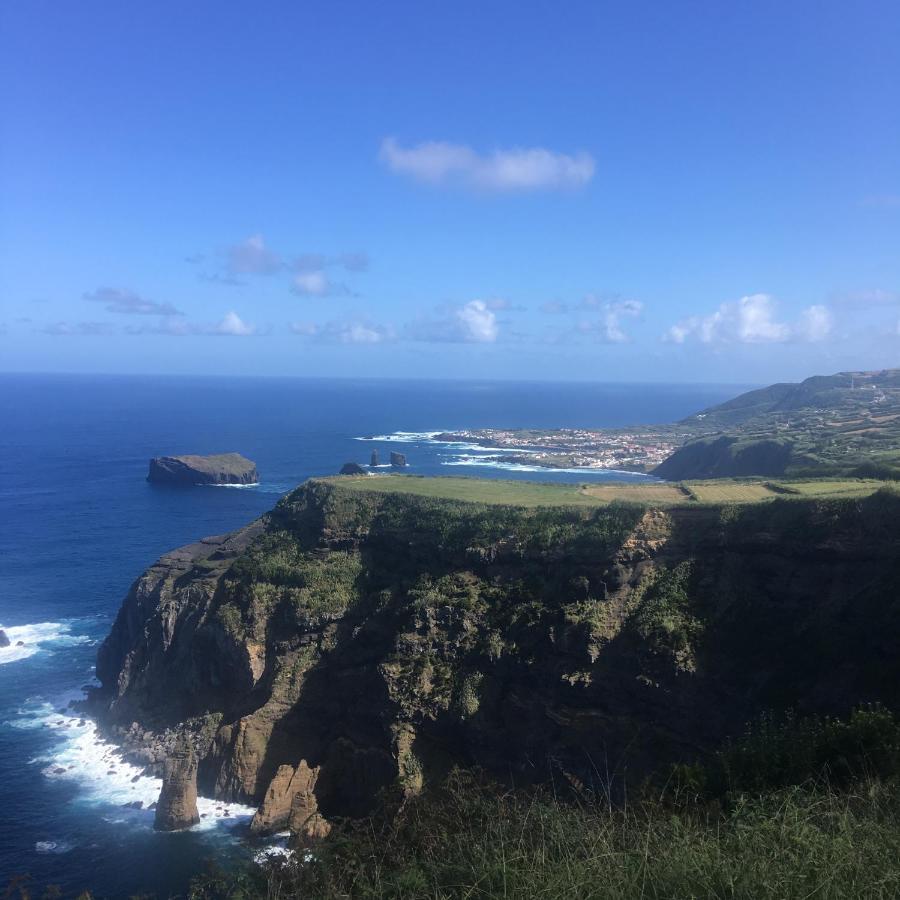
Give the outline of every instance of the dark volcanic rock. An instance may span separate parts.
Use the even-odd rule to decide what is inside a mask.
[[[379,458],[377,449],[373,449],[371,454],[370,463],[370,467],[377,467],[379,464]]]
[[[147,480],[152,482],[182,485],[211,484],[256,484],[259,480],[259,475],[254,463],[236,452],[205,456],[193,455],[157,457],[150,460]]]
[[[340,470],[339,474],[344,475],[360,475],[367,474],[365,467],[353,462],[349,462],[344,464]]]
[[[4,630],[0,629],[0,648],[10,647],[10,641]]]
[[[197,806],[197,760],[187,739],[182,739],[165,762],[162,787],[156,809],[154,825],[155,830],[169,831],[187,828],[199,822],[199,816]]]
[[[398,452],[390,451],[390,464],[394,467],[403,467],[407,466],[407,462],[406,455]]]

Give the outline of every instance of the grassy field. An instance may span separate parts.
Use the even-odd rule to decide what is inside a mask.
[[[528,507],[553,506],[601,506],[616,500],[658,506],[705,504],[751,503],[779,499],[858,497],[867,496],[886,483],[872,479],[808,480],[770,482],[744,479],[720,479],[679,483],[657,482],[631,482],[582,485],[451,477],[426,477],[399,475],[336,476],[326,480],[354,490],[399,493],[425,497]]]
[[[693,496],[699,503],[746,503],[772,499],[780,495],[763,482],[739,482],[728,480],[714,481],[688,482],[687,487]]]
[[[864,479],[844,479],[840,480],[824,479],[809,480],[785,481],[773,482],[775,486],[792,494],[796,493],[802,496],[828,497],[847,496],[866,496],[882,485],[880,481]]]
[[[689,493],[678,484],[649,482],[644,484],[636,483],[591,484],[581,486],[581,493],[600,501],[605,502],[627,499],[636,502],[652,504],[682,504],[688,502],[691,498]]]
[[[601,506],[606,502],[585,494],[579,484],[555,484],[521,481],[509,481],[453,477],[425,477],[398,475],[374,475],[370,476],[337,476],[327,480],[354,490],[399,493],[426,497],[505,505],[512,505],[528,507],[573,505],[578,506]]]

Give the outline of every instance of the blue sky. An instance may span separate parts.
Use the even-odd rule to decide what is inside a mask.
[[[764,382],[844,369],[900,366],[900,5],[894,2],[494,2],[416,3],[52,2],[7,0],[0,12],[0,370],[13,371],[130,372]]]

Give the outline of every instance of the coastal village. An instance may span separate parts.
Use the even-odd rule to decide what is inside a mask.
[[[648,471],[657,466],[680,446],[688,435],[675,433],[661,428],[655,431],[649,429],[622,431],[593,429],[525,430],[507,430],[486,428],[438,434],[434,440],[450,443],[456,442],[509,451],[500,457],[501,461],[544,466],[550,468],[591,468]]]

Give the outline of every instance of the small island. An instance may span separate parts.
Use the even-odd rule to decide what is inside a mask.
[[[259,483],[259,474],[254,462],[237,453],[227,453],[206,456],[196,455],[168,456],[157,457],[150,460],[147,480],[154,483],[186,486],[191,485],[247,485]]]

